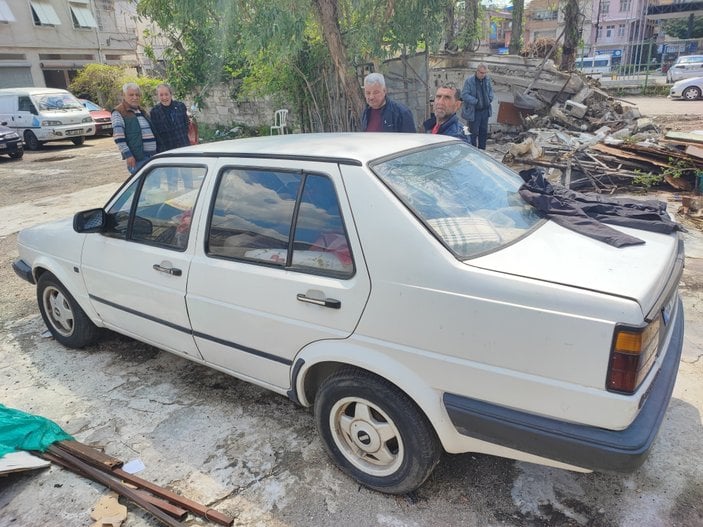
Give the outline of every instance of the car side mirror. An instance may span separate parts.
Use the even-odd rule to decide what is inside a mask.
[[[107,224],[107,215],[104,209],[100,208],[96,208],[76,213],[73,220],[73,230],[79,233],[89,233],[102,232]]]

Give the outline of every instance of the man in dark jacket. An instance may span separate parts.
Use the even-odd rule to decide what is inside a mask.
[[[459,121],[456,113],[461,105],[460,95],[458,89],[453,86],[443,85],[437,88],[433,104],[433,112],[432,117],[423,123],[423,127],[426,133],[439,134],[456,137],[468,143],[469,139],[464,132],[464,127]]]
[[[465,80],[461,94],[463,103],[462,112],[462,117],[466,120],[471,132],[471,144],[485,150],[488,133],[488,122],[492,112],[491,106],[494,96],[491,79],[488,75],[488,70],[486,65],[482,63],[477,66],[475,75],[469,77]]]
[[[378,73],[371,73],[364,78],[364,93],[367,104],[362,116],[361,130],[368,132],[402,132],[413,133],[417,131],[412,113],[406,106],[387,97],[384,76]]]
[[[179,101],[173,99],[172,88],[167,84],[159,84],[156,90],[158,98],[160,102],[151,109],[150,116],[153,130],[157,140],[158,153],[180,147],[189,146],[188,130],[189,120],[185,104]]]

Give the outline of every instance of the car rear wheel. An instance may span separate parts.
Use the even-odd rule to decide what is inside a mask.
[[[698,100],[701,96],[701,91],[698,87],[694,86],[690,86],[683,90],[682,95],[686,100]]]
[[[393,494],[403,494],[413,491],[423,484],[439,461],[441,450],[438,438],[426,417],[409,397],[388,381],[365,371],[353,369],[345,369],[327,378],[321,385],[315,400],[315,418],[318,431],[328,453],[341,470],[366,487],[382,492]]]
[[[24,141],[28,149],[35,151],[41,149],[41,143],[33,132],[27,129],[24,133]]]
[[[20,159],[23,157],[24,153],[24,151],[22,150],[18,150],[20,151],[10,153],[9,156],[13,159]]]
[[[85,142],[85,136],[79,136],[81,137],[76,137],[71,139],[74,145],[79,146],[83,145]]]
[[[39,279],[37,285],[37,298],[40,310],[44,321],[54,338],[63,345],[72,348],[82,348],[95,342],[99,334],[99,329],[88,317],[76,301],[56,277],[50,273],[44,273]]]

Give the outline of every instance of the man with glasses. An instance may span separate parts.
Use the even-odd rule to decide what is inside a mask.
[[[461,94],[463,103],[462,110],[462,117],[467,121],[471,134],[471,144],[485,150],[488,133],[488,121],[491,114],[491,105],[494,95],[491,79],[487,74],[488,72],[487,67],[484,63],[480,63],[477,68],[475,75],[469,77],[465,80]]]
[[[460,123],[456,113],[461,105],[460,91],[451,83],[441,85],[437,88],[433,104],[433,113],[430,119],[424,122],[423,126],[426,133],[439,134],[446,135],[462,139],[463,141],[468,142],[468,138],[464,132],[464,126]]]

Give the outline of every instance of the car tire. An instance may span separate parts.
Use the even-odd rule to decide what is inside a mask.
[[[682,97],[687,100],[698,100],[701,96],[701,91],[698,87],[694,86],[690,86],[682,91]]]
[[[90,320],[77,302],[56,277],[52,274],[47,272],[40,276],[37,285],[37,299],[43,320],[54,338],[60,343],[69,348],[82,348],[95,342],[99,335],[99,328]]]
[[[22,150],[20,150],[16,152],[13,152],[9,154],[10,158],[15,159],[20,159],[23,157],[24,153],[24,151]]]
[[[85,142],[85,136],[79,136],[81,137],[76,137],[71,139],[74,145],[79,146],[83,145]]]
[[[327,452],[341,470],[364,486],[388,494],[404,494],[415,490],[425,482],[438,462],[442,451],[439,441],[428,419],[409,397],[388,381],[363,370],[344,369],[328,377],[321,385],[315,399],[315,419],[318,431]]]
[[[24,142],[28,149],[34,151],[41,149],[42,144],[37,138],[35,134],[30,130],[26,130],[24,133]]]

